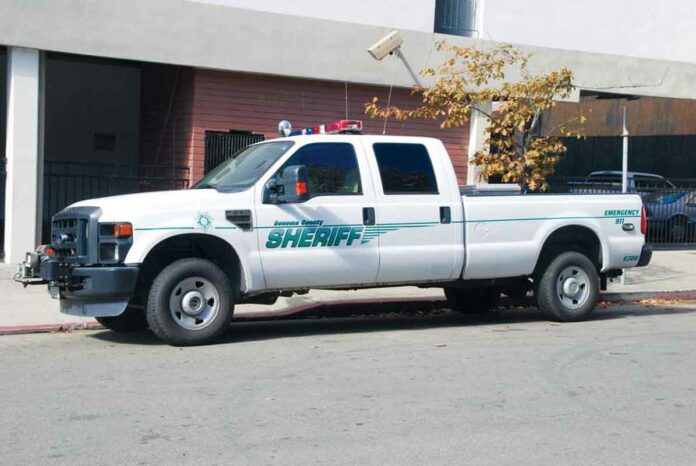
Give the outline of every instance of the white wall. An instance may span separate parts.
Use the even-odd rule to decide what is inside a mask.
[[[435,0],[354,0],[338,1],[316,0],[187,0],[197,3],[203,3],[298,16],[393,28],[426,32],[433,32],[435,11]]]
[[[39,200],[40,158],[39,137],[40,103],[40,67],[41,59],[39,50],[14,47],[10,49],[7,66],[8,74],[7,128],[6,152],[7,166],[5,204],[5,235],[4,242],[5,262],[17,263],[22,260],[26,252],[35,249],[39,235],[37,208]]]
[[[482,2],[483,20],[481,38],[495,41],[583,51],[674,61],[696,62],[696,0],[478,0]]]
[[[376,62],[366,51],[367,47],[383,36],[387,27],[280,14],[183,0],[91,0],[87,2],[67,0],[2,0],[0,10],[0,44],[85,55],[265,74],[382,85],[413,86],[413,79],[398,59]],[[581,88],[655,96],[696,99],[696,63],[680,63],[642,58],[617,57],[600,53],[561,50],[552,48],[527,48],[534,50],[533,71],[551,70],[564,66],[572,69]],[[476,43],[472,38],[439,35],[427,32],[402,29],[404,40],[403,51],[414,71],[436,64],[444,58],[432,50],[434,41],[446,37],[454,45],[467,46]],[[517,21],[510,20],[508,34],[519,28]],[[573,23],[565,15],[557,28]],[[565,4],[581,0],[553,0]],[[401,10],[405,11],[410,1],[403,3]],[[389,0],[372,0],[377,5]],[[543,0],[527,0],[533,4]]]

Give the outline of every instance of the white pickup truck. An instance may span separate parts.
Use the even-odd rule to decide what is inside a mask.
[[[584,317],[595,308],[601,286],[622,269],[648,264],[652,251],[644,245],[645,216],[639,195],[524,195],[499,188],[460,187],[446,149],[440,141],[432,138],[349,134],[314,134],[278,138],[250,146],[203,178],[192,189],[135,194],[80,201],[57,214],[52,221],[51,244],[27,254],[18,278],[25,283],[46,283],[64,313],[94,317],[107,328],[123,331],[147,327],[171,345],[190,345],[211,342],[227,330],[236,303],[273,303],[277,297],[314,288],[349,289],[403,285],[444,288],[450,306],[460,312],[481,312],[493,308],[501,293],[516,297],[533,290],[540,308],[556,320],[573,321]]]

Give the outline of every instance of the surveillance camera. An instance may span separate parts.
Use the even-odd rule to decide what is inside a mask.
[[[399,33],[397,30],[393,30],[386,36],[367,49],[368,51],[376,60],[382,60],[386,56],[394,52],[403,44],[403,40]]]

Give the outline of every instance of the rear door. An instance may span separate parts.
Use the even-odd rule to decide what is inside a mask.
[[[445,280],[456,277],[459,273],[454,267],[463,249],[462,203],[460,196],[454,196],[446,174],[448,168],[438,165],[438,159],[431,159],[428,149],[437,151],[437,147],[426,147],[426,143],[408,142],[387,142],[383,139],[365,139],[365,147],[375,182],[375,193],[377,205],[377,225],[365,229],[365,238],[379,241],[380,261],[377,282],[384,283],[415,282]],[[444,146],[440,150],[445,153]]]
[[[370,212],[374,212],[375,200],[372,181],[362,146],[344,141],[307,143],[294,152],[280,169],[293,165],[303,165],[307,167],[310,199],[302,203],[270,204],[260,196],[257,201],[257,232],[264,276],[268,288],[300,288],[371,283],[375,282],[379,261],[378,242],[362,242],[363,222],[370,223]]]

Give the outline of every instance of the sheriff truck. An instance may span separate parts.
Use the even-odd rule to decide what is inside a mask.
[[[236,303],[273,303],[277,298],[314,289],[349,289],[409,285],[443,288],[451,309],[466,313],[484,312],[495,307],[500,295],[522,296],[532,291],[540,309],[557,321],[576,321],[585,318],[596,306],[600,289],[623,269],[649,264],[651,251],[644,243],[646,220],[640,196],[627,194],[577,195],[524,194],[514,185],[459,186],[450,157],[440,140],[421,137],[361,135],[362,122],[345,120],[293,132],[286,121],[280,127],[283,137],[249,146],[205,176],[190,189],[125,195],[81,201],[66,208],[52,219],[51,242],[28,254],[17,279],[26,284],[47,284],[51,296],[58,299],[61,313],[94,317],[104,326],[117,332],[148,328],[171,345],[196,345],[213,341],[228,329]]]

